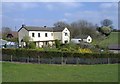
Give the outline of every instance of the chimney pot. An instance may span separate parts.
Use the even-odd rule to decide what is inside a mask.
[[[44,26],[45,29],[47,26]]]
[[[25,27],[25,24],[22,24],[22,27]]]

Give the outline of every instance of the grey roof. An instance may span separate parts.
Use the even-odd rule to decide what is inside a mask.
[[[108,46],[108,49],[113,50],[120,50],[120,44],[112,44]]]
[[[76,39],[85,39],[90,35],[81,35],[76,37],[74,38]]]
[[[59,32],[64,30],[65,27],[53,27],[53,31],[55,32]]]
[[[41,27],[29,26],[25,26],[24,28],[29,31],[53,31],[52,27],[48,27],[50,28],[46,27]]]
[[[23,26],[25,27],[21,27],[18,31],[18,32],[23,28],[24,28],[28,31],[49,31],[60,32],[64,30],[64,27],[41,27],[29,26]]]

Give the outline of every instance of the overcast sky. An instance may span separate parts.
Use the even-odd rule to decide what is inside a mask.
[[[109,19],[113,21],[113,24],[114,28],[118,28],[118,3],[116,2],[35,2],[3,2],[2,5],[2,26],[4,26],[12,28],[14,30],[16,26],[16,30],[18,30],[21,26],[23,23],[29,26],[45,26],[43,25],[49,26],[53,26],[54,23],[58,21],[64,21],[68,23],[70,23],[79,20],[86,20],[93,23],[93,24],[97,24],[100,25],[100,21],[104,19]]]

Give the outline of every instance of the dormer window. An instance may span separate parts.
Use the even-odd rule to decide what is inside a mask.
[[[36,34],[32,33],[32,37],[35,37],[35,35]]]

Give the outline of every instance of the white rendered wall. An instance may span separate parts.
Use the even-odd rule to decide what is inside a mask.
[[[34,41],[45,41],[54,40],[53,36],[50,34],[54,32],[44,31],[29,31],[29,35],[32,39]],[[33,37],[32,38],[32,34],[33,32],[35,36]],[[40,37],[38,37],[38,33],[40,33]],[[47,37],[45,37],[45,33],[47,33]]]

